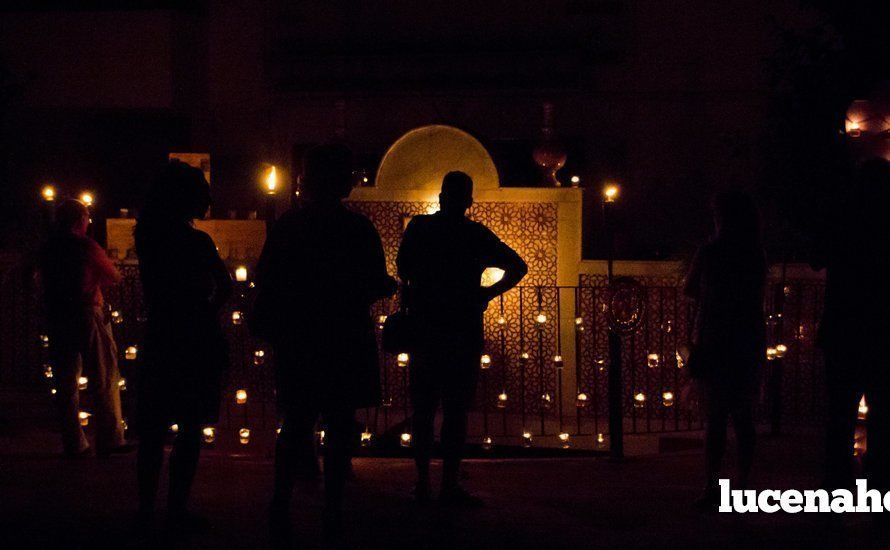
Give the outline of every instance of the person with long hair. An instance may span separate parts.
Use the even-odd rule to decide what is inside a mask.
[[[57,209],[53,231],[41,253],[40,270],[47,315],[51,365],[57,390],[56,399],[64,453],[68,458],[89,454],[90,446],[80,425],[78,381],[82,373],[87,376],[89,390],[93,397],[94,414],[96,418],[96,453],[101,456],[132,449],[126,444],[122,419],[116,346],[105,306],[102,288],[119,283],[121,276],[99,244],[87,235],[90,215],[87,206],[76,200],[70,199],[62,202]]]
[[[170,481],[167,512],[168,526],[175,530],[206,527],[206,520],[187,510],[187,501],[198,463],[203,427],[218,421],[222,376],[228,366],[228,348],[219,320],[219,311],[232,292],[231,278],[210,237],[194,227],[193,220],[204,216],[210,205],[209,186],[200,170],[171,160],[151,189],[135,229],[136,248],[147,316],[143,356],[138,382],[137,427],[140,439],[137,463],[139,498],[138,527],[148,528],[152,519],[167,434],[172,423],[179,425],[170,459]]]
[[[697,308],[689,367],[691,377],[699,382],[703,397],[706,421],[705,450],[706,460],[704,492],[695,504],[706,509],[717,505],[719,498],[718,479],[726,445],[728,420],[732,417],[738,455],[736,487],[746,488],[753,460],[756,435],[753,417],[753,408],[758,386],[758,372],[765,356],[765,332],[763,304],[767,267],[761,239],[759,213],[751,196],[738,191],[729,191],[718,194],[713,203],[715,237],[698,250],[687,277],[684,292],[696,302]]]

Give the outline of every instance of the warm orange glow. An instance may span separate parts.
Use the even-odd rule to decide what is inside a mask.
[[[264,180],[264,187],[267,194],[276,194],[278,190],[278,181],[277,170],[275,166],[271,166],[267,171]]]
[[[490,367],[491,363],[491,359],[490,355],[486,354],[482,354],[480,360],[480,365],[481,369],[487,369]]]
[[[247,282],[248,272],[247,267],[242,265],[243,266],[237,266],[235,270],[235,278],[237,282]]]
[[[43,187],[41,191],[41,195],[44,200],[48,202],[54,201],[56,197],[56,192],[53,186],[48,185]]]
[[[858,418],[864,420],[867,416],[869,409],[864,395],[862,395],[859,403],[858,410]]]
[[[605,202],[614,202],[617,198],[620,192],[620,187],[616,184],[606,184],[603,189],[603,194]]]
[[[505,275],[505,271],[499,268],[490,267],[485,269],[482,274],[481,281],[481,286],[485,287],[489,287],[501,281]]]
[[[95,199],[92,193],[88,192],[84,192],[80,195],[79,199],[84,205],[88,207],[93,205]]]
[[[247,401],[247,391],[243,389],[238,389],[240,390],[237,390],[235,395],[237,404],[245,404]]]
[[[404,353],[399,353],[397,356],[397,365],[400,367],[405,367],[408,365],[410,358],[409,354],[402,352]]]
[[[247,428],[241,428],[239,431],[239,442],[243,445],[249,444],[251,431]]]

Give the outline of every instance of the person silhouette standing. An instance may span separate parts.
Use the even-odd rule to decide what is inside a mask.
[[[270,512],[270,531],[275,542],[284,543],[291,537],[289,511],[295,481],[312,482],[316,476],[315,427],[320,415],[325,425],[324,460],[325,505],[324,530],[326,536],[335,535],[340,520],[344,486],[349,467],[356,409],[380,404],[379,366],[374,328],[369,310],[372,303],[395,292],[398,284],[387,273],[381,240],[370,220],[346,208],[342,202],[352,188],[351,152],[345,146],[333,144],[315,147],[306,153],[302,204],[290,210],[275,223],[264,247],[257,268],[256,286],[258,290],[252,327],[257,335],[271,342],[274,352],[277,396],[282,423],[276,445],[274,489]]]
[[[702,389],[706,421],[705,447],[706,463],[706,480],[704,492],[696,502],[697,507],[712,508],[719,502],[718,478],[726,444],[728,419],[732,418],[738,453],[738,488],[746,488],[753,459],[756,434],[753,416],[753,407],[758,385],[758,371],[765,357],[765,332],[763,305],[767,266],[760,235],[759,216],[755,203],[747,194],[735,190],[718,194],[713,205],[716,236],[698,250],[686,279],[685,293],[696,302],[697,311],[695,319],[692,352],[688,362],[690,376],[699,382]]]
[[[135,242],[147,318],[137,390],[137,428],[140,439],[137,460],[137,475],[139,498],[138,528],[147,530],[152,520],[166,437],[171,425],[179,425],[170,456],[170,478],[167,515],[168,527],[175,532],[207,528],[207,520],[187,510],[188,498],[197,468],[204,426],[218,422],[222,377],[229,364],[227,343],[219,322],[219,311],[232,292],[231,278],[210,237],[193,226],[193,219],[203,218],[211,203],[209,187],[201,170],[177,161],[170,161],[150,190],[135,229]]]
[[[868,403],[866,467],[870,489],[890,490],[890,368],[885,357],[885,343],[890,337],[890,287],[885,280],[890,267],[890,225],[885,210],[890,197],[890,163],[880,158],[865,160],[859,168],[836,223],[832,224],[824,254],[815,267],[826,267],[826,286],[824,308],[816,341],[824,351],[828,404],[826,434],[824,487],[831,489],[849,488],[853,481],[852,460],[858,404],[863,393]]]
[[[429,466],[434,439],[434,421],[440,399],[443,411],[441,438],[443,469],[440,503],[457,505],[482,505],[481,500],[465,491],[459,484],[460,464],[466,437],[468,410],[473,401],[483,345],[483,313],[490,301],[517,285],[527,272],[527,265],[520,256],[483,225],[467,218],[465,214],[473,202],[473,181],[466,173],[454,171],[444,177],[439,198],[441,210],[435,214],[414,216],[407,227],[397,257],[398,273],[404,285],[403,300],[413,327],[414,347],[411,351],[410,392],[414,411],[413,434],[418,478],[414,496],[422,504],[431,497]],[[502,279],[489,287],[481,287],[482,272],[489,267],[505,270]]]
[[[81,426],[79,416],[78,377],[86,373],[94,400],[96,423],[96,450],[99,457],[130,449],[125,440],[122,419],[116,346],[106,313],[102,289],[120,282],[121,276],[101,247],[87,235],[90,217],[87,207],[77,200],[68,199],[57,207],[55,227],[41,253],[40,272],[47,314],[51,364],[56,382],[58,413],[65,456],[76,457],[88,453],[90,448]]]

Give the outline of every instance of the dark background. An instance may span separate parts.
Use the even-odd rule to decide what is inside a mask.
[[[431,123],[453,124],[478,137],[494,156],[504,186],[528,186],[540,183],[530,155],[540,138],[543,102],[554,103],[556,133],[569,155],[562,179],[578,174],[586,187],[584,255],[602,257],[597,201],[601,181],[611,177],[623,183],[618,254],[627,258],[684,258],[711,230],[707,204],[716,189],[737,185],[754,191],[765,215],[772,259],[802,259],[844,184],[849,165],[842,134],[844,111],[853,99],[867,97],[889,73],[886,2],[807,0],[574,0],[527,2],[292,2],[264,0],[255,2],[31,2],[28,8],[0,11],[0,249],[27,249],[36,239],[38,192],[48,182],[73,195],[87,188],[96,192],[98,218],[135,206],[169,151],[210,152],[216,215],[262,208],[257,179],[264,162],[282,166],[285,177],[293,177],[299,150],[335,138],[345,139],[372,177],[386,148],[408,129]]]

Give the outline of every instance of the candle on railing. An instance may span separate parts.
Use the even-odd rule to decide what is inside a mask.
[[[239,430],[239,440],[240,444],[244,445],[248,444],[250,440],[250,436],[251,432],[250,429],[245,427]]]
[[[666,407],[670,407],[674,405],[674,396],[673,392],[669,391],[664,391],[662,395],[662,404]]]
[[[214,427],[209,426],[202,429],[203,440],[205,443],[210,444],[214,443],[216,435],[216,431]]]
[[[400,445],[403,447],[410,447],[412,443],[412,434],[408,432],[405,432],[400,435]]]
[[[558,434],[558,438],[562,446],[562,448],[569,448],[571,444],[570,443],[570,434],[567,432],[562,432]]]
[[[246,404],[248,396],[246,389],[238,389],[235,394],[236,404],[242,404],[240,405]]]
[[[480,358],[480,368],[484,370],[486,370],[490,368],[491,364],[491,359],[490,355],[486,354],[482,354]]]
[[[137,360],[138,350],[137,346],[133,345],[134,346],[128,346],[125,350],[125,360]]]
[[[502,409],[506,407],[508,400],[508,395],[507,393],[502,391],[498,396],[497,399],[497,407]]]
[[[410,357],[408,353],[402,352],[397,355],[397,366],[402,367],[407,367],[409,363]]]
[[[659,354],[655,353],[649,353],[647,356],[647,366],[650,368],[655,368],[659,366],[660,362],[660,358]]]
[[[576,406],[579,408],[583,408],[587,406],[589,402],[589,396],[585,393],[582,392],[577,394],[576,399]]]
[[[562,369],[564,365],[564,361],[563,356],[559,355],[554,355],[553,359],[554,367],[558,369]]]
[[[486,437],[483,437],[481,446],[483,450],[489,450],[491,449],[493,445],[493,441],[492,437],[488,436],[484,436]]]

